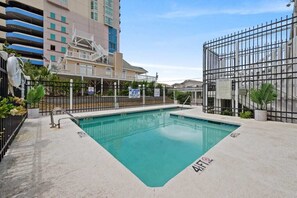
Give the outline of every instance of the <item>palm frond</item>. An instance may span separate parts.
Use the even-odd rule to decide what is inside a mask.
[[[266,109],[267,105],[268,104],[274,101],[277,97],[277,93],[273,85],[268,83],[265,83],[261,85],[260,89],[256,90],[257,89],[251,89],[250,92],[250,97],[252,101],[260,106],[260,109]]]

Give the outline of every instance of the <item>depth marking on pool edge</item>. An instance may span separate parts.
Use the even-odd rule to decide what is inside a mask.
[[[196,173],[200,173],[204,171],[213,161],[214,160],[207,157],[202,157],[193,165],[192,166],[192,167]]]

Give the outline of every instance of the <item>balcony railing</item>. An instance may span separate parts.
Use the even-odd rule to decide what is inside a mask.
[[[99,61],[99,63],[108,64],[108,59],[104,57],[100,57],[100,55],[96,53],[88,54],[80,52],[71,51],[67,51],[69,52],[66,52],[65,57],[81,59],[81,60],[85,60],[98,63]]]
[[[93,78],[103,78],[120,80],[137,81],[146,81],[151,82],[156,81],[156,77],[152,76],[144,75],[127,75],[123,76],[122,74],[118,75],[113,71],[108,70],[104,68],[100,68],[88,67],[76,65],[70,64],[72,65],[67,65],[67,69],[63,69],[59,70],[58,74],[71,76],[72,75],[77,76],[81,76]]]

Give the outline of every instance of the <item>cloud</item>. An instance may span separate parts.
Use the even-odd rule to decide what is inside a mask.
[[[157,17],[167,19],[186,18],[192,18],[201,16],[214,15],[219,15],[223,14],[228,15],[251,15],[269,13],[274,13],[287,12],[292,10],[292,8],[290,8],[286,7],[285,3],[281,1],[277,1],[273,2],[269,1],[263,1],[257,4],[252,5],[243,5],[239,7],[227,8],[202,8],[204,9],[198,8],[200,9],[194,8],[176,8],[175,10],[162,14]]]

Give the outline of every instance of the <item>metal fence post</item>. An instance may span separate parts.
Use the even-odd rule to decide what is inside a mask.
[[[173,96],[174,104],[177,104],[176,97],[176,93],[174,89],[173,92]]]
[[[118,108],[117,103],[117,84],[118,83],[114,82],[114,108],[117,109]]]
[[[143,105],[145,105],[145,84],[143,84]]]
[[[70,99],[69,102],[70,100],[69,106],[70,104],[70,112],[72,112],[73,106],[73,79],[70,79]]]
[[[165,96],[165,92],[166,86],[164,84],[163,89],[163,104],[167,103],[166,102]]]

